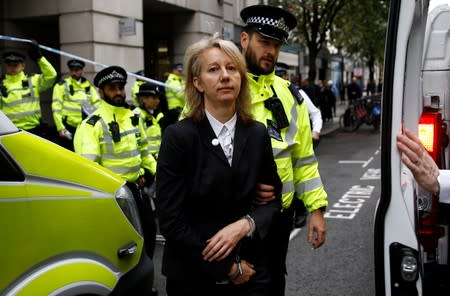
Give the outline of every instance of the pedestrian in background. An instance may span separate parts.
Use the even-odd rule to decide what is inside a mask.
[[[337,117],[336,110],[336,103],[339,97],[340,96],[339,91],[336,85],[332,80],[329,80],[327,83],[331,90],[334,95],[334,101],[332,105],[332,109],[335,117],[336,115]]]
[[[376,94],[377,86],[374,79],[371,79],[367,84],[366,90],[367,96],[372,95]]]
[[[48,126],[42,119],[40,103],[40,93],[52,86],[58,74],[54,68],[42,54],[38,44],[34,39],[28,52],[31,59],[36,62],[42,74],[27,75],[24,71],[26,67],[25,59],[25,55],[14,51],[8,51],[3,54],[3,61],[6,65],[6,73],[1,82],[0,110],[19,128],[43,137],[48,137]]]
[[[272,296],[284,295],[286,268],[286,259],[290,233],[293,227],[293,218],[292,199],[297,198],[302,200],[311,215],[307,232],[307,237],[313,248],[319,248],[325,241],[326,225],[323,214],[328,203],[326,193],[323,187],[318,169],[318,163],[314,155],[311,132],[307,107],[296,91],[291,88],[289,82],[275,75],[274,70],[280,51],[281,45],[287,40],[289,33],[297,24],[295,16],[283,9],[277,7],[264,5],[255,5],[244,8],[241,12],[241,17],[245,25],[240,37],[241,46],[247,63],[248,77],[252,99],[252,112],[256,120],[265,124],[272,141],[273,153],[280,177],[283,184],[282,201],[283,210],[275,216],[268,235],[266,253],[272,282],[268,294]],[[273,189],[270,185],[263,183],[258,186],[258,200],[268,201],[273,195]]]
[[[357,82],[357,78],[355,77],[353,77],[351,82],[347,87],[347,95],[349,102],[349,104],[353,104],[356,100],[362,97],[362,92],[361,88]]]
[[[167,292],[168,296],[245,295],[270,295],[268,289],[269,277],[265,263],[262,242],[268,232],[273,215],[280,210],[280,196],[281,184],[277,174],[269,137],[263,125],[251,119],[249,91],[244,59],[234,43],[220,39],[216,35],[191,45],[186,52],[185,63],[187,70],[186,92],[187,110],[184,119],[167,127],[164,133],[158,160],[157,189],[158,212],[161,232],[166,239],[162,267],[163,273],[167,278]],[[269,184],[275,188],[272,200],[260,205],[255,205],[256,185],[261,182]]]
[[[320,88],[317,84],[313,83],[310,82],[309,79],[305,78],[307,79],[302,80],[301,84],[301,88],[308,96],[314,105],[317,107],[319,106]]]
[[[185,104],[185,94],[184,96],[185,82],[183,76],[183,63],[177,63],[172,66],[172,71],[169,75],[165,83],[170,87],[165,87],[165,92],[168,108],[165,120],[167,125],[171,124],[178,121],[181,112],[184,108]]]
[[[98,94],[94,86],[83,76],[85,64],[82,60],[72,59],[67,62],[69,70],[69,76],[53,86],[52,109],[53,117],[58,134],[60,138],[58,142],[64,147],[73,151],[73,136],[78,126],[83,118],[83,109],[88,110],[91,112],[98,106],[100,102]],[[84,114],[85,117],[89,114]]]
[[[321,92],[320,99],[321,99],[320,103],[319,103],[322,116],[324,122],[331,121],[333,120],[333,107],[335,113],[336,109],[336,98],[334,94],[331,89],[331,87],[326,80],[322,80],[321,83]]]

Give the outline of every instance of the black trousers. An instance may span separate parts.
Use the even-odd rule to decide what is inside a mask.
[[[293,227],[293,220],[294,210],[291,204],[291,207],[280,212],[275,215],[265,243],[266,249],[266,255],[271,282],[268,295],[273,296],[284,296],[285,292],[286,280],[285,276],[287,275],[286,260],[290,234]]]

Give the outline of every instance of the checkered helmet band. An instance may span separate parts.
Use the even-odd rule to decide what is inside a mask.
[[[254,17],[249,17],[247,20],[247,25],[255,25],[253,24],[260,25],[265,25],[273,27],[282,30],[287,33],[289,33],[289,28],[286,24],[284,18],[276,19],[268,17],[256,16],[252,16]]]

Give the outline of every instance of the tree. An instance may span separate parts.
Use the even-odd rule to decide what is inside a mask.
[[[383,63],[386,31],[389,6],[389,1],[385,0],[372,0],[368,1],[352,1],[351,5],[345,5],[338,15],[330,33],[331,43],[338,48],[342,48],[345,53],[352,57],[361,59],[366,61],[370,71],[369,80],[374,79],[374,65]]]
[[[285,7],[297,17],[298,23],[297,27],[293,31],[293,41],[304,45],[308,49],[309,59],[309,66],[308,79],[313,82],[315,79],[317,72],[315,61],[320,51],[329,39],[329,34],[338,13],[349,1],[341,0],[283,0],[281,4]]]

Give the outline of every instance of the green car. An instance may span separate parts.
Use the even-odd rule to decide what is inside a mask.
[[[135,198],[123,179],[95,163],[37,136],[17,129],[7,117],[0,110],[0,295],[149,295],[153,282],[153,264],[143,248],[143,233]]]

